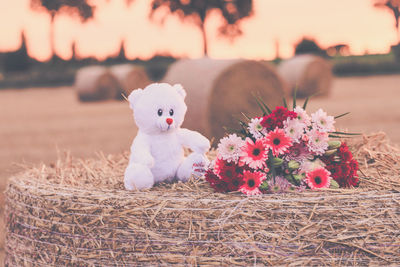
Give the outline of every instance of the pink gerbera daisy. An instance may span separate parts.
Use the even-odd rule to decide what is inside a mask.
[[[271,149],[274,156],[277,156],[282,154],[286,152],[288,148],[292,145],[292,139],[286,135],[284,130],[283,129],[275,128],[275,130],[268,133],[268,134],[265,139],[265,140],[267,147]]]
[[[334,125],[335,121],[333,116],[328,116],[326,112],[324,112],[321,108],[311,115],[311,121],[313,125],[313,127],[318,129],[319,131],[326,132],[331,132],[335,130],[335,129]]]
[[[257,172],[244,171],[243,176],[243,183],[240,188],[239,190],[243,193],[247,195],[257,195],[262,193],[259,189],[259,187],[266,178],[265,174],[261,172]]]
[[[312,130],[308,132],[308,143],[307,143],[309,151],[314,153],[317,155],[321,155],[325,153],[325,152],[328,148],[329,134],[326,132],[322,132],[316,129],[312,129]]]
[[[322,166],[311,171],[306,174],[306,178],[305,180],[308,185],[311,189],[325,188],[329,188],[330,186],[331,177],[331,173],[324,168]]]
[[[264,168],[266,165],[266,161],[268,158],[268,150],[265,146],[263,139],[259,139],[254,142],[250,138],[246,138],[246,143],[242,148],[241,158],[240,159],[241,163],[247,164],[250,168],[257,169]]]
[[[309,126],[311,122],[311,120],[309,116],[304,109],[298,106],[295,107],[294,111],[297,115],[297,118],[299,121],[307,126]]]
[[[237,163],[238,160],[240,155],[241,149],[241,148],[244,144],[244,142],[240,137],[235,134],[232,134],[228,136],[221,139],[217,149],[219,157],[228,162],[233,162]]]
[[[311,157],[311,152],[309,152],[304,142],[299,142],[301,143],[294,143],[289,149],[285,156],[284,156],[287,161],[293,160],[298,162],[302,162]]]

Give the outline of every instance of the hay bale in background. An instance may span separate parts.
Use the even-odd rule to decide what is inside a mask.
[[[120,89],[119,93],[117,95],[117,99],[122,99],[121,94],[128,96],[132,90],[139,88],[143,88],[152,82],[149,79],[145,70],[139,66],[135,66],[131,64],[122,64],[120,65],[115,65],[110,68],[111,73],[116,77],[119,83]]]
[[[163,184],[152,189],[139,192],[129,192],[123,189],[123,172],[129,155],[107,156],[101,155],[98,160],[73,160],[69,158],[50,167],[42,166],[11,178],[6,193],[6,266],[104,266],[127,265],[246,265],[345,265],[400,265],[400,244],[398,223],[400,214],[400,150],[389,144],[382,134],[361,137],[351,145],[365,177],[361,178],[361,188],[352,190],[329,190],[267,195],[254,198],[235,193],[225,194],[213,193],[209,185],[203,180],[192,180],[187,183]]]
[[[167,82],[172,84],[179,83],[187,90],[186,102],[188,106],[188,111],[183,126],[200,132],[210,138],[215,137],[217,141],[221,137],[227,132],[222,127],[238,128],[238,118],[243,118],[241,111],[251,116],[259,115],[260,111],[254,98],[252,93],[259,95],[269,106],[274,107],[281,103],[283,94],[283,85],[275,70],[271,67],[268,67],[261,63],[255,61],[236,59],[238,60],[215,60],[207,58],[193,60],[181,60],[172,64],[169,68],[162,82]]]
[[[284,61],[278,66],[278,72],[282,78],[286,83],[286,87],[288,92],[291,96],[297,87],[297,97],[306,97],[318,93],[318,95],[328,95],[330,91],[333,78],[332,73],[332,68],[329,62],[321,57],[309,54],[299,55]]]
[[[94,101],[112,99],[116,98],[119,91],[119,87],[117,79],[112,75],[106,67],[100,66],[87,66],[89,67],[84,67],[78,70],[76,74],[74,86],[80,101]]]

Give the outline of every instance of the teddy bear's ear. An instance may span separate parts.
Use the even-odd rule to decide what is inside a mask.
[[[131,109],[133,110],[135,104],[142,94],[143,93],[143,89],[139,88],[140,89],[133,90],[128,97],[128,98],[130,105]]]
[[[186,91],[184,89],[181,84],[175,84],[173,87],[178,93],[179,94],[181,95],[184,100],[186,96]]]

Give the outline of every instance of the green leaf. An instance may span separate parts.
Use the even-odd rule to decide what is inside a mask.
[[[350,112],[345,112],[347,113],[344,113],[340,115],[334,117],[334,119],[337,119],[344,116],[348,115]]]
[[[268,190],[269,188],[268,182],[265,180],[259,187],[259,189],[264,190]]]
[[[283,163],[283,159],[277,157],[273,157],[272,159],[272,163],[274,167],[278,167],[282,165]]]
[[[263,106],[268,112],[267,114],[270,114],[272,111],[271,110],[259,96],[258,98],[260,102]]]
[[[268,158],[269,163],[270,171],[272,174],[273,180],[275,185],[276,181],[276,171],[272,161],[273,157],[272,150],[269,150],[269,160]]]
[[[285,108],[288,108],[287,102],[285,97],[283,97],[283,103]]]
[[[359,133],[349,133],[336,131],[335,132],[331,132],[331,133],[341,135],[348,135],[355,136],[362,135]]]
[[[329,141],[328,142],[328,149],[336,149],[340,147],[341,145],[341,141],[333,140]]]
[[[294,179],[298,182],[300,182],[302,180],[302,176],[300,175],[291,175],[293,179]]]
[[[324,156],[330,156],[337,152],[337,148],[329,150],[327,150],[324,154]]]
[[[334,189],[338,189],[340,186],[339,185],[335,180],[331,179],[330,184],[330,188]]]
[[[300,166],[301,165],[297,162],[293,160],[292,160],[288,162],[288,168],[291,170],[295,170],[299,168]]]
[[[263,113],[263,117],[264,116],[269,114],[267,111],[259,101],[257,96],[255,95],[252,96],[255,98],[257,104]]]
[[[293,109],[295,109],[296,105],[297,91],[297,85],[295,89],[294,88],[293,101]]]
[[[290,182],[293,184],[298,186],[299,185],[300,185],[301,180],[301,176],[297,175],[289,174],[290,175],[286,175],[285,178]]]
[[[329,137],[332,138],[343,138],[344,136],[337,135],[329,134]]]
[[[311,96],[307,97],[303,105],[303,109],[306,110],[307,105],[310,98],[310,97]]]
[[[317,92],[307,97],[303,105],[303,109],[306,110],[307,105],[309,101],[309,99],[310,99],[315,96],[319,94],[319,92]]]

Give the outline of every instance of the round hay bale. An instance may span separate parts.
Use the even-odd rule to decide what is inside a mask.
[[[78,95],[79,100],[84,101],[95,101],[111,99],[116,98],[119,91],[119,87],[117,79],[112,75],[106,67],[100,66],[87,66],[89,67],[84,67],[78,70],[75,77],[75,82],[74,86],[76,91]]]
[[[293,95],[294,90],[297,88],[297,97],[307,97],[315,94],[323,96],[324,95],[328,95],[330,91],[333,78],[331,64],[326,60],[321,57],[313,55],[306,54],[304,55],[299,55],[284,61],[278,66],[278,72],[282,78],[287,84],[286,88],[287,88],[289,94]]]
[[[253,94],[259,95],[264,100],[266,104],[272,108],[282,103],[283,91],[283,85],[276,72],[271,66],[267,66],[259,62],[239,59],[235,60],[217,60],[206,58],[191,60],[181,60],[174,63],[170,66],[163,81],[171,84],[178,83],[182,84],[187,92],[186,102],[188,107],[187,114],[183,126],[200,132],[210,138],[213,137],[217,139],[222,138],[226,131],[223,127],[239,129],[238,119],[243,119],[242,112],[250,116],[255,116],[260,114],[260,110]]]
[[[358,140],[352,147],[362,170],[368,177],[360,177],[362,188],[351,190],[336,190],[310,191],[249,197],[236,193],[225,194],[213,193],[210,187],[203,179],[191,180],[187,183],[162,184],[150,190],[132,192],[123,190],[123,172],[128,160],[128,155],[106,156],[100,155],[99,159],[81,160],[58,160],[56,164],[28,170],[24,173],[10,179],[7,189],[5,214],[6,224],[6,266],[67,266],[172,265],[298,265],[302,266],[319,265],[400,265],[400,244],[398,223],[400,214],[400,151],[386,142],[382,135],[371,135]]]
[[[110,68],[111,73],[116,77],[119,83],[120,90],[117,95],[117,99],[123,99],[122,94],[126,96],[130,94],[132,90],[139,88],[144,88],[151,83],[150,79],[148,77],[146,72],[143,68],[129,64],[123,64],[119,65],[115,65]]]

